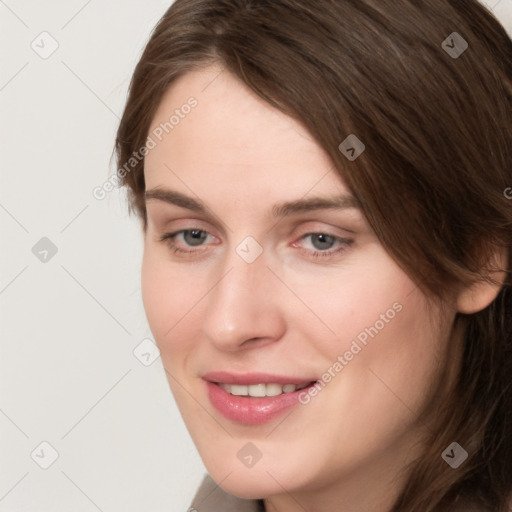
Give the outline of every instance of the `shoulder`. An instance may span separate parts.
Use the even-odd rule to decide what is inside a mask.
[[[206,475],[200,485],[193,500],[188,512],[264,512],[263,504],[261,500],[250,500],[237,497],[227,493],[219,487],[209,475]]]

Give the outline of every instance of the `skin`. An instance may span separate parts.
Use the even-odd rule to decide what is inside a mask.
[[[455,374],[459,336],[452,328],[456,312],[480,310],[494,298],[498,290],[487,287],[467,289],[442,307],[435,303],[429,313],[426,296],[386,252],[358,209],[312,211],[273,219],[273,204],[304,198],[351,194],[326,155],[301,124],[261,100],[228,72],[214,66],[185,74],[168,89],[154,118],[151,131],[194,95],[199,104],[146,156],[145,164],[146,190],[172,189],[205,203],[208,214],[195,212],[157,199],[147,199],[148,226],[144,234],[142,289],[146,314],[161,355],[171,389],[187,427],[211,477],[228,492],[244,498],[264,498],[267,512],[389,511],[405,480],[404,466],[420,454],[427,423],[417,419],[431,403],[436,383],[443,374]],[[235,373],[262,372],[320,379],[365,327],[373,326],[395,302],[403,307],[311,401],[264,425],[243,425],[227,420],[210,405],[202,375],[208,371],[225,370]],[[163,235],[195,227],[208,233],[201,245],[182,233],[173,239],[176,246],[193,254],[174,253]],[[257,240],[264,252],[253,262],[248,264],[235,250],[248,235]],[[251,469],[243,466],[236,454],[247,442],[252,442],[263,456]],[[323,233],[353,241],[348,245],[336,241],[322,242],[307,233]],[[313,251],[333,252],[329,257],[313,258]]]

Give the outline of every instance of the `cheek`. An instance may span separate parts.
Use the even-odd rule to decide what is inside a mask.
[[[395,430],[407,428],[415,418],[415,412],[419,414],[429,402],[431,392],[440,374],[445,357],[446,341],[440,333],[449,331],[449,322],[435,319],[439,311],[433,309],[431,318],[424,295],[405,278],[402,283],[403,288],[388,296],[384,294],[355,315],[358,319],[349,327],[344,343],[346,366],[341,373],[343,377],[337,381],[344,406],[340,409],[353,411],[355,432],[366,422],[371,422],[373,417],[380,417],[379,432],[375,432],[373,440],[376,448],[383,436],[392,435]],[[395,279],[394,286],[399,285]]]
[[[184,263],[172,263],[168,250],[155,244],[145,243],[141,272],[141,285],[142,297],[146,316],[155,341],[160,351],[164,367],[174,375],[181,375],[180,380],[185,377],[181,374],[187,366],[186,362],[197,347],[202,337],[200,332],[202,324],[201,320],[202,310],[201,299],[207,294],[209,283],[200,272],[193,269],[184,270]],[[172,379],[170,383],[175,393]]]
[[[157,341],[160,339],[162,330],[169,297],[168,297],[170,289],[161,274],[159,262],[153,257],[152,252],[145,245],[141,273],[141,284],[142,296],[145,312],[151,329]]]
[[[347,312],[343,317],[344,323],[338,322],[338,328],[342,334],[346,351],[356,352],[360,346],[357,358],[365,368],[382,370],[389,381],[397,384],[424,379],[431,370],[439,356],[440,342],[438,335],[439,322],[431,318],[426,299],[416,285],[402,270],[390,263],[386,269],[380,268],[381,272],[368,272],[361,282],[361,286],[353,288],[350,295],[345,296],[348,306]],[[434,319],[437,313],[433,309]]]
[[[190,287],[186,286],[179,272],[174,272],[166,259],[159,250],[146,244],[143,257],[141,273],[141,281],[142,297],[145,311],[151,330],[159,347],[164,340],[170,337],[173,327],[184,314],[183,308],[187,297],[190,293]]]
[[[307,299],[311,307],[334,332],[334,336],[317,336],[317,349],[326,370],[344,378],[334,378],[333,388],[340,386],[340,395],[348,400],[347,409],[363,411],[400,408],[400,403],[393,394],[391,389],[409,399],[411,404],[417,404],[429,386],[437,371],[439,360],[442,356],[443,342],[439,337],[439,329],[449,329],[449,323],[432,322],[425,298],[416,285],[397,265],[384,254],[379,254],[372,265],[365,265],[344,274],[343,279],[324,281],[321,291],[310,287]],[[358,398],[352,402],[348,397],[361,397],[360,389],[368,390],[364,399]]]
[[[330,272],[320,273],[313,278],[305,273],[295,276],[296,286],[294,290],[317,318],[313,325],[322,329],[322,333],[328,334],[323,345],[334,351],[347,350],[352,340],[359,338],[363,342],[371,337],[369,332],[375,334],[375,330],[384,332],[401,315],[404,308],[404,302],[413,299],[414,282],[380,250],[371,251],[355,265],[340,270],[337,276],[330,268]],[[325,325],[331,331],[330,335],[324,330]],[[323,327],[318,320],[322,320]]]

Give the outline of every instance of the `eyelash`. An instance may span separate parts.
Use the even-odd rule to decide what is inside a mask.
[[[309,232],[302,235],[299,240],[301,240],[309,236],[320,235],[325,235],[334,238],[334,242],[338,242],[342,245],[337,249],[332,249],[324,251],[312,250],[305,250],[308,254],[310,256],[314,258],[328,258],[344,251],[353,243],[353,240],[344,238],[324,232]],[[191,251],[180,248],[174,242],[174,238],[180,234],[185,232],[198,231],[202,233],[208,233],[200,228],[191,227],[191,228],[184,229],[174,232],[165,234],[159,238],[160,242],[164,242],[175,253],[183,255],[191,255],[197,252],[193,250]]]

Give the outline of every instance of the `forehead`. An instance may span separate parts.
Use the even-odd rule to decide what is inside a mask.
[[[163,97],[151,124],[149,135],[155,139],[156,145],[145,158],[145,170],[146,188],[166,187],[203,196],[213,196],[232,192],[240,199],[266,201],[293,199],[304,196],[310,192],[315,194],[347,194],[348,190],[334,169],[328,156],[300,123],[269,105],[229,72],[217,66],[207,68],[188,72],[175,81]],[[154,135],[160,133],[161,141]],[[193,108],[185,107],[193,103]]]

